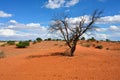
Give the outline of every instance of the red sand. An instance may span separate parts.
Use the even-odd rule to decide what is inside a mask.
[[[29,47],[30,48],[22,49],[16,49],[15,46],[12,46],[0,47],[0,50],[2,50],[7,54],[7,58],[0,59],[0,80],[120,80],[120,50],[111,50],[101,49],[101,50],[90,47],[91,48],[84,47],[77,45],[77,48],[74,57],[63,56],[57,55],[57,52],[62,52],[65,50],[63,44],[64,43],[56,42],[43,42],[36,44]],[[56,53],[56,55],[50,55],[54,53]],[[60,46],[58,45],[56,44],[60,44]],[[63,47],[59,47],[62,46],[63,46]]]

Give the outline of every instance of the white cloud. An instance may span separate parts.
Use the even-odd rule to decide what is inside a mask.
[[[2,23],[2,25],[0,25],[0,39],[4,39],[9,40],[7,39],[12,40],[10,39],[15,40],[21,40],[36,39],[38,37],[40,37],[44,39],[50,37],[51,37],[55,36],[50,33],[48,33],[48,27],[46,26],[41,26],[40,23],[30,23],[26,24],[20,23],[14,20],[11,20],[6,23]]]
[[[28,23],[30,24],[26,24],[26,26],[30,27],[39,28],[41,25],[38,23]]]
[[[32,33],[21,32],[23,31],[17,31],[10,29],[0,29],[0,39],[2,36],[3,39],[1,40],[22,40],[35,39],[37,37],[39,37],[39,35],[34,33],[30,34]]]
[[[66,7],[69,7],[74,5],[78,3],[80,1],[78,0],[71,0],[66,3]]]
[[[48,0],[47,4],[45,6],[46,8],[50,8],[53,9],[62,7],[65,2],[64,0]]]
[[[57,34],[52,34],[47,32],[50,32],[48,31],[48,27],[47,26],[43,26],[39,23],[28,23],[26,24],[20,23],[14,20],[11,20],[6,23],[0,23],[0,39],[3,38],[18,40],[22,40],[35,39],[36,37],[40,37],[44,39],[47,38],[51,37],[52,38],[57,38]],[[120,26],[112,25],[106,28],[96,28],[97,33],[96,31],[96,33],[89,36],[90,35],[85,35],[85,37],[87,36],[88,38],[93,37],[95,37],[97,39],[107,39],[107,38],[112,40],[114,38],[120,39],[119,37],[120,35]],[[78,16],[80,17],[69,18],[66,20],[70,21],[68,22],[74,25],[75,23],[80,21],[83,16]],[[90,21],[90,17],[89,15],[85,15],[86,21],[85,23],[88,23]],[[58,35],[60,35],[59,32]]]
[[[14,30],[8,29],[0,29],[0,35],[3,36],[11,36],[15,35],[16,32]]]
[[[11,20],[8,22],[15,24],[18,22],[15,20]]]
[[[104,32],[108,30],[108,28],[96,28],[95,30],[98,32]]]
[[[115,33],[110,36],[110,37],[114,38],[113,37],[119,38],[120,41],[120,33],[115,32]]]
[[[104,39],[104,40],[109,38],[109,35],[107,34],[101,33],[97,33],[96,35],[95,33],[95,38],[98,39]]]
[[[54,9],[64,7],[70,7],[75,5],[80,1],[78,0],[68,0],[70,1],[62,0],[48,0],[48,1],[45,5],[46,8]]]
[[[4,17],[2,18],[7,17],[12,17],[12,14],[5,13],[4,11],[0,11],[0,17]]]
[[[102,17],[97,20],[96,24],[111,24],[120,23],[120,15],[115,15],[111,16],[108,16]],[[82,18],[84,16],[77,16],[79,17],[69,18],[70,23],[74,23],[79,22]],[[90,21],[91,16],[87,15],[84,15],[85,21],[85,23],[91,22]]]
[[[111,16],[107,16],[99,18],[96,22],[96,24],[113,24],[120,23],[120,15],[115,15]],[[82,21],[80,20],[84,17],[82,16],[77,16],[79,17],[69,18],[66,20],[70,21],[68,22],[74,24],[80,21]],[[89,23],[91,19],[90,20],[91,16],[89,15],[84,15],[85,21],[85,23]]]
[[[38,29],[40,29],[42,26],[38,23],[30,23],[26,24],[18,23],[18,22],[14,20],[10,20],[8,25],[7,28],[17,30],[30,30],[35,29],[33,30]]]
[[[119,18],[120,15],[116,15],[112,16],[107,16],[103,17],[99,20],[97,22],[98,25],[98,22],[100,27],[100,24],[108,24],[111,26],[107,27],[107,26],[103,28],[102,27],[94,29],[98,32],[95,32],[95,34],[87,35],[83,35],[88,38],[89,38],[93,36],[97,39],[104,39],[102,40],[109,39],[114,40],[115,37],[118,41],[118,38],[120,40],[119,36],[120,34],[119,35],[120,31],[120,26],[113,25],[112,23],[118,23],[119,25],[120,21],[120,16]],[[71,23],[73,27],[75,23],[76,26],[76,23],[79,23],[79,20],[80,22],[83,16],[78,16],[80,17],[68,18],[67,19],[71,26]],[[92,18],[88,15],[86,15],[84,16],[86,21],[84,22],[86,23],[90,22],[90,18]],[[112,25],[109,24],[110,22],[111,24]],[[114,35],[116,36],[111,36]]]
[[[83,16],[78,16],[80,17],[68,18],[67,19],[70,24],[75,24],[80,22],[83,18]],[[90,21],[90,16],[88,15],[84,15],[85,23],[91,22]]]
[[[100,24],[109,24],[116,23],[120,23],[120,15],[112,15],[114,16],[109,16],[101,17],[100,20],[99,18],[97,23]]]
[[[112,26],[111,25],[109,29],[113,31],[120,31],[120,27],[113,25]]]
[[[109,34],[100,33],[96,32],[94,33],[90,32],[86,32],[88,33],[86,34],[81,35],[83,36],[87,39],[91,38],[92,37],[93,37],[98,40],[104,40],[109,38]]]
[[[102,17],[97,20],[96,24],[113,24],[120,23],[120,15],[115,15],[111,16],[108,16]],[[79,17],[69,18],[68,19],[69,23],[73,23],[73,24],[77,22],[82,21],[80,20],[84,17],[82,16],[77,16]],[[89,15],[84,15],[85,21],[85,23],[91,22],[90,21],[91,16]]]

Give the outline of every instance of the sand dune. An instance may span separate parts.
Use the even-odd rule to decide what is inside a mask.
[[[50,41],[47,42],[43,42],[32,45],[32,43],[30,47],[23,49],[18,49],[13,46],[0,47],[0,50],[4,51],[6,53],[7,57],[2,59],[0,59],[0,80],[120,80],[120,51],[119,49],[115,50],[113,50],[112,51],[113,47],[110,47],[111,50],[106,50],[107,47],[109,47],[109,45],[105,43],[100,43],[106,46],[105,47],[104,49],[96,49],[92,47],[84,47],[79,44],[78,43],[77,48],[75,52],[75,56],[74,57],[70,57],[61,55],[67,48],[64,46],[64,42],[60,42]],[[118,45],[120,44],[115,44],[109,43],[113,46],[113,44],[115,49],[117,47],[114,46],[120,46]]]

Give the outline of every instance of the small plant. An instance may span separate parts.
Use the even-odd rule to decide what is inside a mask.
[[[64,46],[62,45],[62,44],[58,46],[60,47]]]
[[[88,42],[91,41],[93,42],[97,40],[93,37],[87,40]]]
[[[85,37],[82,37],[81,40],[85,40]]]
[[[34,41],[33,42],[32,44],[36,44],[38,42]]]
[[[91,45],[87,43],[83,43],[85,44],[80,44],[85,47],[90,47]]]
[[[49,38],[47,39],[43,40],[45,41],[51,41],[53,39]]]
[[[0,54],[0,58],[5,58],[6,57],[3,51],[1,51]]]
[[[96,43],[99,43],[99,41],[96,41]]]
[[[94,48],[101,49],[104,47],[102,45],[99,45]]]
[[[106,39],[106,42],[110,42],[110,40],[108,39]]]
[[[5,43],[1,45],[1,47],[5,47],[6,45],[6,43]]]
[[[30,42],[33,40],[28,40]]]
[[[24,48],[30,45],[29,41],[20,41],[17,45],[16,43],[17,48]]]
[[[42,39],[38,37],[39,38],[36,38],[37,43],[38,42],[41,42],[42,40]]]
[[[109,48],[106,48],[106,50],[109,50]]]
[[[61,41],[61,39],[55,39],[55,41]]]
[[[49,38],[48,37],[48,41],[51,41],[53,39]]]
[[[15,45],[15,41],[7,41],[7,44],[10,45]]]
[[[54,46],[57,46],[59,44],[54,44]]]

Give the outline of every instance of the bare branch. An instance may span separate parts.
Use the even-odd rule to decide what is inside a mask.
[[[57,17],[54,17],[52,25],[50,27],[52,31],[60,31],[60,32],[62,35],[66,43],[69,47],[71,49],[70,53],[72,57],[74,52],[75,51],[77,42],[79,40],[79,36],[80,37],[85,33],[94,27],[93,23],[94,24],[97,20],[99,18],[100,18],[102,11],[96,10],[94,12],[90,17],[90,21],[86,23],[86,21],[85,23],[86,20],[85,16],[82,17],[80,23],[79,21],[79,25],[78,23],[71,25],[70,24],[67,20],[67,18],[68,20],[67,15],[58,16],[57,14]]]

